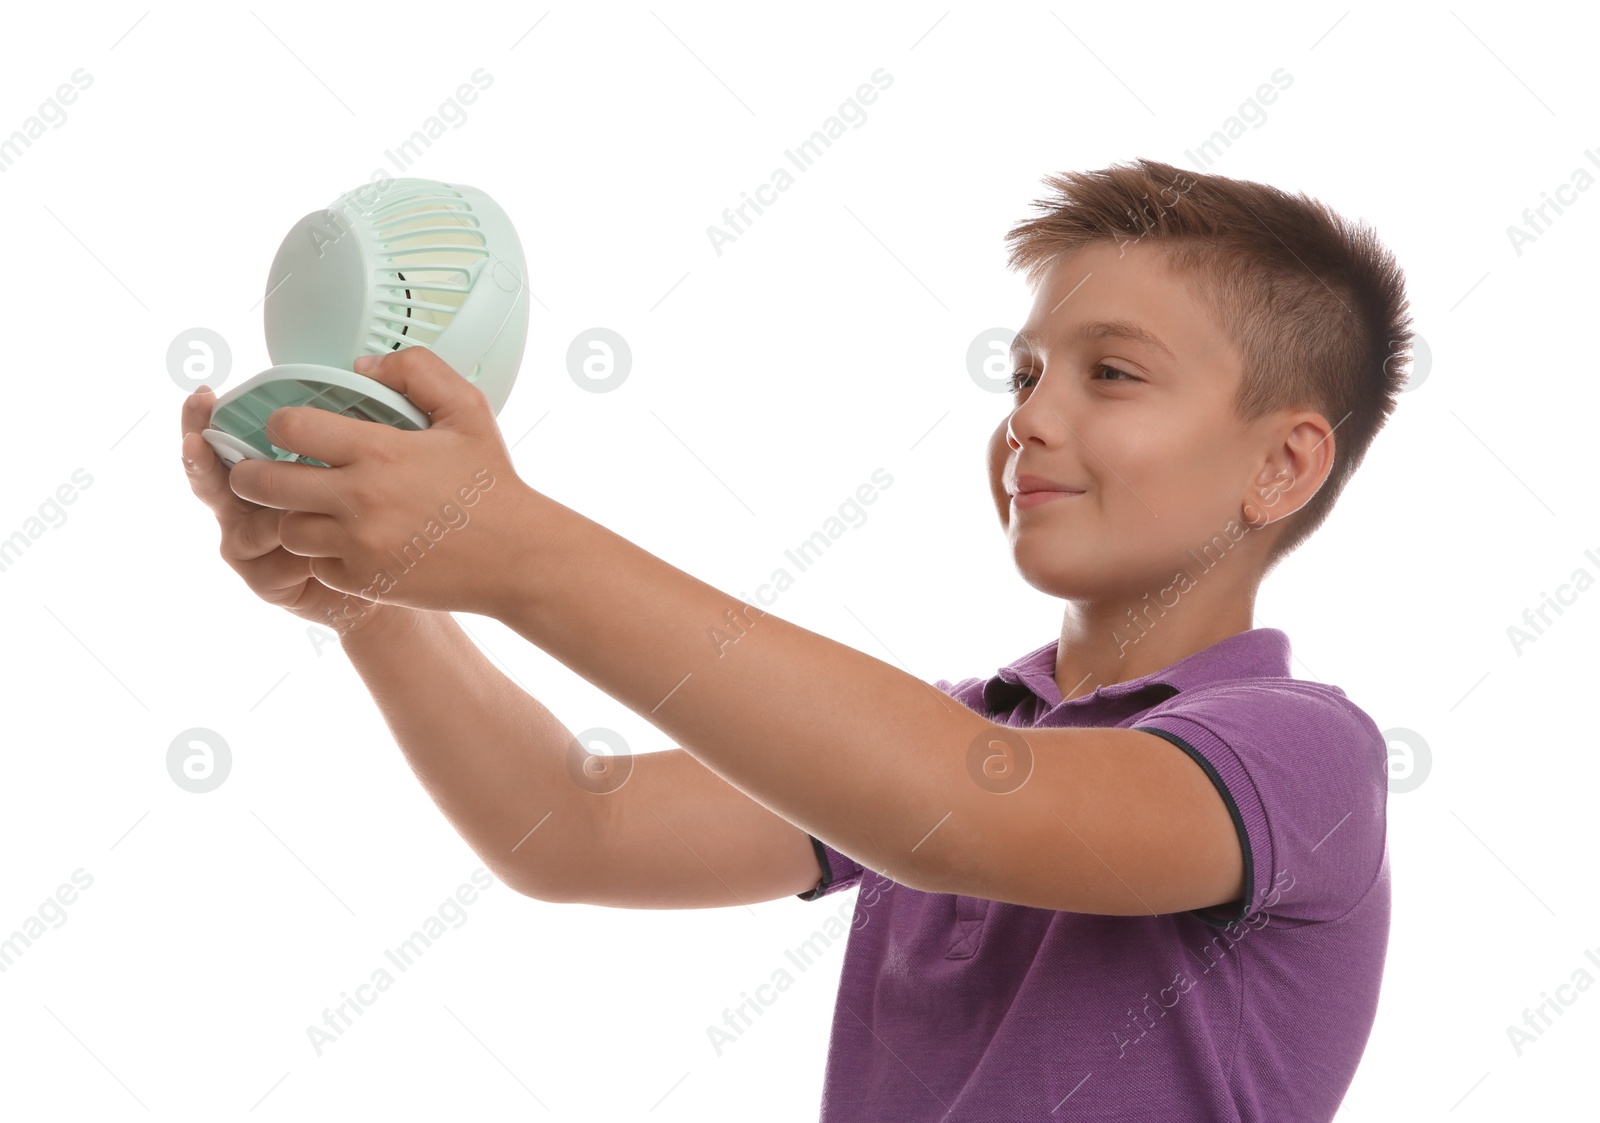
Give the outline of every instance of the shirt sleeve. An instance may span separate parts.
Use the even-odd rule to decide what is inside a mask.
[[[1191,911],[1212,926],[1239,922],[1263,910],[1278,920],[1310,922],[1338,919],[1355,907],[1379,875],[1385,848],[1388,765],[1387,744],[1371,719],[1336,688],[1286,678],[1278,681],[1240,680],[1187,690],[1151,708],[1133,727],[1162,737],[1189,755],[1206,772],[1227,805],[1243,850],[1246,896],[1240,903]]]
[[[806,892],[797,895],[801,900],[812,901],[858,884],[863,873],[863,867],[853,859],[808,834],[815,851],[822,877],[817,886]],[[956,684],[940,678],[933,684],[942,691],[953,695],[965,688],[982,683],[980,679],[970,678]]]
[[[811,901],[859,884],[864,867],[847,856],[808,834],[816,854],[822,876],[817,886],[811,890],[797,895],[801,900]]]

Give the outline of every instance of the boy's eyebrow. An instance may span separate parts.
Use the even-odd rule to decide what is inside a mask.
[[[1069,344],[1110,337],[1124,339],[1143,344],[1165,355],[1170,359],[1176,359],[1172,350],[1150,331],[1134,321],[1124,320],[1092,320],[1079,323],[1063,338]],[[1025,328],[1017,333],[1012,346],[1013,352],[1020,347],[1036,349],[1037,337]]]

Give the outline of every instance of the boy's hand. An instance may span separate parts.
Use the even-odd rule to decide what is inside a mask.
[[[515,536],[530,513],[522,500],[533,493],[517,477],[486,396],[425,346],[414,346],[357,361],[356,371],[403,394],[431,419],[427,430],[408,431],[307,406],[281,407],[268,416],[267,430],[273,445],[322,462],[329,467],[282,461],[243,460],[233,467],[229,482],[236,497],[282,511],[277,537],[285,550],[308,560],[309,574],[330,588],[368,600],[420,609],[461,610],[490,616],[501,576],[516,556]]]
[[[258,597],[304,619],[335,629],[341,636],[368,623],[387,609],[382,606],[327,587],[313,577],[309,560],[284,549],[278,536],[283,512],[241,499],[229,488],[229,471],[200,433],[209,425],[216,398],[207,387],[185,399],[182,409],[182,454],[192,491],[214,512],[221,530],[220,555]]]

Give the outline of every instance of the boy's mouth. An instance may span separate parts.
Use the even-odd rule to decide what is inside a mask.
[[[1082,494],[1084,489],[1030,474],[1019,474],[1012,485],[1008,490],[1013,497],[1038,492],[1050,492],[1064,494]]]
[[[1017,493],[1013,495],[1013,504],[1020,509],[1030,508],[1054,499],[1066,499],[1081,496],[1083,491],[1061,491],[1042,489]]]

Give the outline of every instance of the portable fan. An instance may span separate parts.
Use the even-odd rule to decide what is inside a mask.
[[[421,344],[481,389],[497,415],[510,393],[526,342],[529,297],[521,244],[507,215],[486,193],[469,186],[407,177],[353,189],[324,210],[305,215],[286,235],[271,266],[264,306],[265,336],[273,366],[219,397],[203,436],[229,467],[243,459],[290,460],[326,467],[326,463],[274,446],[265,432],[267,417],[280,406],[305,405],[414,431],[428,428],[429,418],[401,394],[352,370],[355,358]]]

